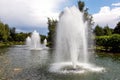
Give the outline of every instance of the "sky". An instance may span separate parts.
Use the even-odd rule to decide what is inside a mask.
[[[48,32],[47,27],[47,19],[48,17],[52,19],[57,19],[58,21],[58,17],[61,11],[63,11],[65,7],[77,6],[77,4],[78,0],[0,0],[0,20],[5,23],[9,25],[11,27],[16,27],[17,32],[31,32],[35,30],[36,30],[41,34],[47,35]],[[111,27],[112,28],[114,28],[120,19],[120,0],[81,0],[85,2],[85,7],[90,9],[87,11],[93,16],[93,20],[95,23],[96,26],[97,24],[103,27],[107,25]]]

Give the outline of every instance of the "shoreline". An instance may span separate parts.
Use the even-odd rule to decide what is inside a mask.
[[[23,45],[25,43],[23,42],[0,42],[0,47],[8,47],[14,45]]]

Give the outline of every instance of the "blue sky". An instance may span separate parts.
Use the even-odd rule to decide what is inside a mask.
[[[89,8],[89,12],[92,14],[99,12],[100,8],[104,6],[106,6],[113,7],[111,5],[114,3],[120,3],[120,0],[81,0],[85,2],[87,8],[88,7]]]
[[[31,32],[35,30],[36,29],[40,34],[44,34],[46,35],[48,31],[47,28],[47,17],[53,18],[54,19],[58,19],[58,17],[61,11],[63,11],[65,7],[70,7],[74,5],[77,6],[77,4],[78,0],[0,0],[0,20],[10,25],[10,27],[16,27],[17,31],[20,32]],[[85,5],[88,9],[89,7],[89,13],[92,14],[95,25],[98,24],[101,26],[109,25],[112,28],[114,28],[117,22],[120,21],[120,0],[81,0],[85,2]]]

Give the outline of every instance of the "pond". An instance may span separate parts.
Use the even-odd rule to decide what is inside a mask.
[[[120,55],[118,54],[99,53],[96,53],[95,56],[95,64],[98,66],[104,67],[105,69],[105,71],[103,72],[89,72],[81,74],[76,74],[72,73],[68,74],[62,74],[50,72],[49,71],[50,64],[53,62],[53,55],[52,50],[29,50],[23,45],[18,45],[14,46],[5,48],[0,48],[0,80],[120,80]]]

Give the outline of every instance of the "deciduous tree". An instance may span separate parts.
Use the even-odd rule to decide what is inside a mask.
[[[114,33],[119,34],[120,34],[120,23],[119,21],[114,29]]]

